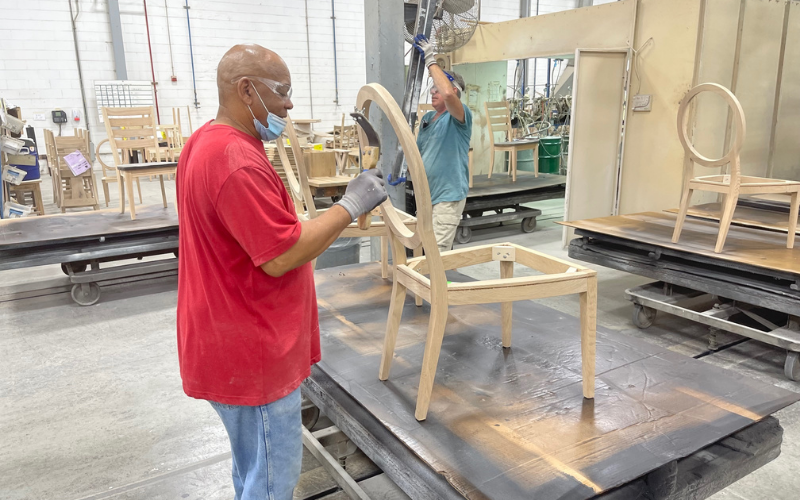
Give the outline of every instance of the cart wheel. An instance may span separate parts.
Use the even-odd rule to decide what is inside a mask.
[[[320,410],[304,396],[302,396],[301,413],[302,424],[306,429],[311,430],[317,422],[320,416]]]
[[[651,308],[640,304],[634,304],[633,315],[632,320],[635,326],[641,329],[645,329],[651,326],[653,323],[657,313],[656,309]]]
[[[526,233],[530,233],[534,231],[537,225],[537,219],[534,217],[527,217],[522,220],[521,227],[522,232]]]
[[[460,244],[464,244],[469,242],[471,238],[471,234],[472,232],[470,228],[465,226],[457,228],[456,236],[455,237],[456,241]]]
[[[331,199],[333,203],[337,203],[340,199],[341,201],[341,196],[331,196]]]
[[[95,283],[84,283],[82,284],[74,284],[71,291],[71,298],[78,304],[84,306],[89,306],[98,302],[101,294],[101,288]]]
[[[789,379],[793,381],[800,381],[800,353],[788,350],[784,368],[785,376]]]
[[[87,263],[72,263],[72,267],[73,273],[78,273],[86,271],[87,267]],[[66,263],[61,263],[61,270],[65,275],[69,275],[69,271],[68,271]]]

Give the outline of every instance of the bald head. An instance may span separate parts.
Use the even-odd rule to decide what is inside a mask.
[[[224,54],[217,68],[217,81],[220,103],[225,103],[232,97],[237,97],[236,81],[245,76],[252,76],[265,78],[287,84],[291,83],[288,68],[282,58],[274,52],[259,45],[253,44],[241,44],[233,47]]]

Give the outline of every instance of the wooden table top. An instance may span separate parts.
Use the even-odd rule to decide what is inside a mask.
[[[723,251],[718,254],[713,251],[719,230],[719,222],[699,219],[687,218],[678,243],[673,244],[671,240],[676,220],[676,214],[662,212],[646,212],[640,213],[559,223],[567,226],[638,242],[645,243],[722,260],[800,275],[800,249],[786,249],[786,234],[762,229],[731,225]]]
[[[310,187],[320,188],[327,187],[346,186],[353,179],[348,176],[334,176],[332,177],[309,177],[308,182]]]
[[[414,410],[430,310],[428,304],[417,308],[410,297],[406,300],[390,379],[381,383],[378,374],[392,283],[380,278],[380,265],[372,263],[321,270],[315,273],[323,357],[319,367],[385,426],[392,435],[469,499],[555,498],[586,499],[636,479],[663,465],[689,455],[800,399],[800,395],[671,351],[615,331],[598,329],[596,399],[587,401],[582,397],[579,319],[528,300],[514,303],[512,348],[502,349],[500,305],[450,307],[427,421],[415,421]],[[450,281],[467,281],[465,275],[447,274]]]

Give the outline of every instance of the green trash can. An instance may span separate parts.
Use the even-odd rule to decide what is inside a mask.
[[[517,151],[517,171],[526,171],[533,172],[534,170],[533,151],[532,149]]]
[[[560,174],[561,144],[561,136],[551,136],[540,138],[538,153],[539,157],[539,173]]]

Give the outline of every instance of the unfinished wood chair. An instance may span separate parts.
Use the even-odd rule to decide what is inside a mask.
[[[512,302],[517,301],[572,294],[580,294],[582,371],[583,379],[582,386],[584,398],[594,398],[597,280],[593,270],[509,243],[479,246],[440,253],[432,227],[432,208],[429,188],[421,157],[412,133],[398,105],[385,88],[377,84],[370,84],[361,88],[357,97],[357,109],[369,110],[371,103],[379,106],[394,128],[408,163],[408,171],[414,185],[417,208],[417,227],[413,232],[401,223],[398,213],[389,199],[380,206],[389,231],[394,261],[394,281],[379,374],[381,380],[388,380],[407,289],[430,303],[431,307],[415,413],[417,420],[426,419],[450,305],[501,303],[501,326],[503,347],[510,348],[512,337]],[[500,279],[449,284],[444,271],[492,261],[498,261]],[[546,274],[513,278],[513,266],[515,262]],[[406,259],[406,248],[415,249],[424,248],[425,256]]]
[[[73,174],[64,157],[78,150],[86,160],[90,162],[90,143],[88,130],[76,128],[74,136],[62,136],[53,138],[55,159],[56,159],[54,166],[56,171],[58,187],[58,205],[64,214],[68,208],[91,207],[95,210],[99,209],[98,198],[93,169],[88,170],[77,176]]]
[[[161,186],[163,205],[167,209],[167,200],[163,177],[176,173],[177,163],[173,162],[162,162],[160,148],[158,142],[157,128],[154,107],[146,107],[114,108],[103,107],[102,112],[117,175],[120,203],[120,213],[125,213],[125,197],[127,192],[131,216],[131,220],[135,219],[135,203],[133,197],[133,182],[141,177],[158,176]],[[130,163],[123,161],[128,158],[126,152],[134,150],[142,151],[142,158],[149,159],[149,151],[153,151],[155,162],[145,163]]]
[[[297,173],[293,169],[282,138],[276,141],[277,149],[289,188],[289,192],[293,200],[297,213],[305,220],[317,218],[325,209],[320,210],[316,208],[310,187],[304,158],[293,125],[291,118],[287,116],[287,123],[285,132],[288,137],[293,155]],[[378,236],[381,240],[381,274],[384,279],[389,278],[388,251],[388,230],[384,221],[374,221],[367,230],[359,229],[357,222],[352,223],[340,234],[339,238]],[[403,212],[399,212],[399,221],[412,230],[416,227],[416,219],[412,216]]]
[[[489,179],[494,171],[495,152],[504,152],[509,154],[508,163],[509,167],[508,172],[514,182],[516,181],[517,169],[517,156],[519,151],[533,150],[534,170],[534,176],[538,177],[538,139],[512,140],[513,129],[511,123],[509,105],[507,101],[485,102],[484,106],[486,119],[490,137],[490,168],[488,174]],[[502,141],[496,142],[495,133],[503,133]]]
[[[45,151],[46,151],[47,159],[48,172],[51,178],[53,199],[53,203],[60,207],[60,180],[58,174],[58,159],[55,150],[55,141],[53,132],[48,129],[44,129]]]
[[[790,196],[789,224],[786,247],[791,249],[794,245],[799,205],[800,182],[741,175],[740,152],[746,136],[746,123],[743,110],[737,98],[727,88],[715,83],[703,83],[690,90],[680,103],[677,122],[679,139],[688,157],[695,163],[704,167],[718,168],[730,164],[729,173],[695,177],[691,171],[685,172],[684,184],[680,207],[672,239],[673,244],[678,242],[691,200],[692,193],[696,190],[716,192],[725,196],[720,217],[720,227],[714,251],[719,254],[723,249],[737,203],[739,195],[762,194],[784,194]],[[730,149],[722,158],[712,160],[702,155],[695,149],[688,136],[685,124],[687,110],[692,99],[705,90],[723,97],[733,112],[732,122],[736,128],[736,136]]]
[[[109,205],[109,184],[113,182],[117,182],[118,178],[115,168],[105,163],[102,159],[100,149],[105,144],[109,144],[109,139],[105,139],[96,145],[96,159],[100,164],[102,169],[101,180],[104,195],[105,205],[107,208]],[[138,177],[136,181],[140,205],[142,202],[142,195],[140,179]],[[123,157],[127,157],[127,152],[123,151]]]

